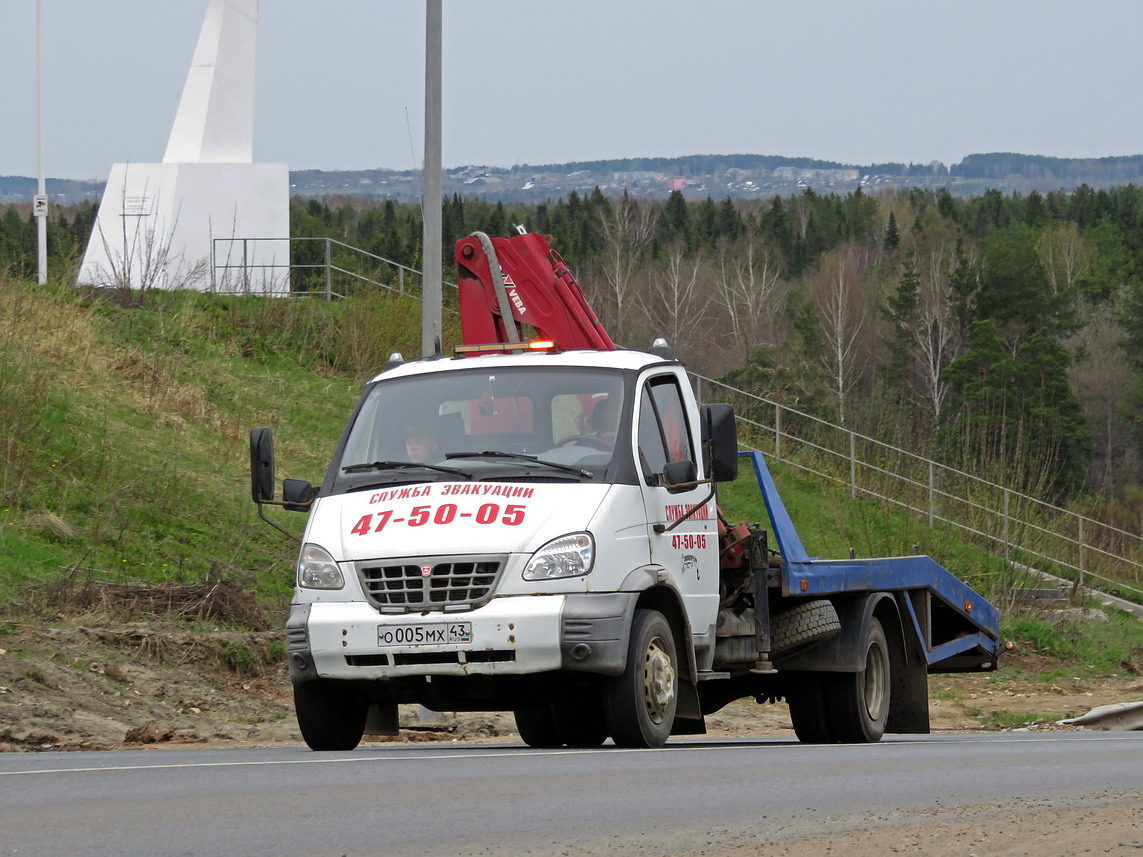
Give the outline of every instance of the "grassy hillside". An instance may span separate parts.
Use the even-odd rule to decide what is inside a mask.
[[[58,610],[95,584],[149,582],[183,585],[222,579],[262,595],[270,626],[281,621],[281,605],[290,589],[295,544],[259,521],[248,495],[247,430],[259,424],[274,427],[279,475],[319,480],[363,380],[377,371],[392,351],[419,354],[420,306],[409,299],[370,295],[335,303],[157,292],[123,301],[121,295],[0,279],[0,601],[9,613]],[[994,556],[928,529],[924,524],[778,467],[776,478],[808,550],[822,556],[912,554],[915,544],[989,596],[996,596],[1014,584],[1011,569]],[[744,466],[742,479],[723,490],[723,503],[730,517],[764,521],[765,514],[751,473]],[[1106,632],[1117,634],[1116,652],[1129,652],[1143,644],[1135,627],[1115,621]],[[1040,638],[1042,627],[1010,625],[1005,632]],[[274,517],[298,532],[304,522],[301,516],[278,512]],[[1050,647],[1085,638],[1086,633],[1053,634]],[[445,345],[457,338],[455,319],[446,322]]]
[[[288,591],[294,546],[257,519],[248,488],[247,430],[256,424],[273,426],[278,444],[279,475],[319,480],[363,379],[377,370],[393,350],[419,354],[420,306],[412,301],[374,296],[336,304],[181,293],[152,293],[125,306],[116,295],[0,280],[0,437],[3,441],[0,477],[0,592],[6,604],[18,606],[32,596],[33,585],[58,578],[190,582],[210,577],[236,579],[267,594]],[[300,530],[301,515],[282,518]]]

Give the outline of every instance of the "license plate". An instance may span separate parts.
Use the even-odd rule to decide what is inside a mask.
[[[446,623],[409,625],[386,625],[378,626],[378,647],[434,645],[467,644],[472,642],[471,622]]]

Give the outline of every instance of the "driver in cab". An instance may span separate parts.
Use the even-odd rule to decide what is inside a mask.
[[[438,442],[428,427],[422,424],[418,424],[409,427],[405,434],[405,440],[407,460],[414,463],[425,463],[435,458],[438,450]]]
[[[609,395],[596,403],[592,411],[590,422],[593,436],[606,441],[609,445],[614,445],[619,418],[619,401],[617,396]]]

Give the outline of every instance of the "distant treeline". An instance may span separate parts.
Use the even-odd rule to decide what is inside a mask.
[[[62,194],[70,198],[74,198],[102,192],[103,182],[83,180],[48,178],[45,183],[45,189],[50,199]],[[38,181],[35,177],[17,176],[0,176],[0,200],[9,199],[25,199],[30,203],[37,190]]]
[[[1036,180],[1083,181],[1100,184],[1111,183],[1125,184],[1139,181],[1143,174],[1143,155],[1122,156],[1093,159],[1059,158],[1045,156],[1004,153],[970,155],[949,170],[952,176],[965,178],[998,179],[1015,176]]]
[[[638,171],[651,171],[683,176],[716,175],[728,169],[753,170],[762,169],[773,170],[780,167],[792,167],[802,169],[839,169],[847,166],[838,162],[802,157],[775,156],[743,154],[724,155],[697,155],[681,157],[646,157],[574,162],[559,164],[531,165],[519,165],[512,168],[512,172],[527,174],[531,172],[560,172],[569,173],[584,170],[595,173]]]
[[[1062,182],[1127,183],[1139,180],[1143,173],[1143,155],[1080,159],[1006,153],[971,154],[959,163],[947,166],[943,164],[890,162],[867,164],[849,164],[815,159],[741,154],[723,155],[700,155],[677,158],[636,158],[540,165],[522,165],[511,168],[513,173],[589,171],[598,174],[635,171],[651,171],[682,176],[720,175],[728,169],[749,170],[774,170],[781,167],[793,167],[799,169],[855,169],[863,175],[924,176],[945,176],[974,179],[1003,179],[1014,176],[1037,180],[1058,180]]]
[[[1057,181],[1070,187],[1083,182],[1099,186],[1137,182],[1143,179],[1143,155],[1096,158],[1065,158],[1007,153],[969,154],[958,164],[889,162],[866,164],[850,164],[813,158],[747,154],[699,155],[680,157],[645,157],[546,164],[526,164],[513,166],[507,172],[518,175],[538,173],[571,173],[586,171],[598,176],[627,172],[649,172],[682,177],[720,176],[728,170],[773,170],[784,167],[809,170],[856,169],[860,175],[878,175],[1003,181],[1014,177],[1040,182]],[[415,177],[415,171],[363,170],[343,171],[296,170],[291,172],[291,180],[308,186],[321,181],[323,173],[345,180],[374,180],[383,175],[402,174]],[[50,198],[62,193],[73,199],[101,190],[102,182],[49,178],[46,186]],[[0,176],[0,199],[30,199],[36,189],[36,178],[24,176]],[[369,194],[377,194],[382,188],[370,187]],[[501,172],[501,168],[488,166],[492,172]],[[453,172],[463,168],[458,166],[447,170]]]

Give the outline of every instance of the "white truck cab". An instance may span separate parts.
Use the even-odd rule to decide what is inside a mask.
[[[538,744],[598,744],[609,735],[630,746],[658,746],[671,732],[679,713],[679,673],[687,686],[713,660],[719,596],[717,513],[711,476],[711,426],[722,434],[724,478],[734,476],[736,446],[730,410],[700,412],[682,366],[667,352],[545,350],[392,363],[367,386],[312,503],[298,563],[295,595],[287,628],[288,652],[301,729],[309,745],[326,750],[356,746],[376,705],[375,725],[394,718],[396,704],[410,701],[441,710],[514,709],[526,740]],[[680,712],[701,719],[693,691]]]

